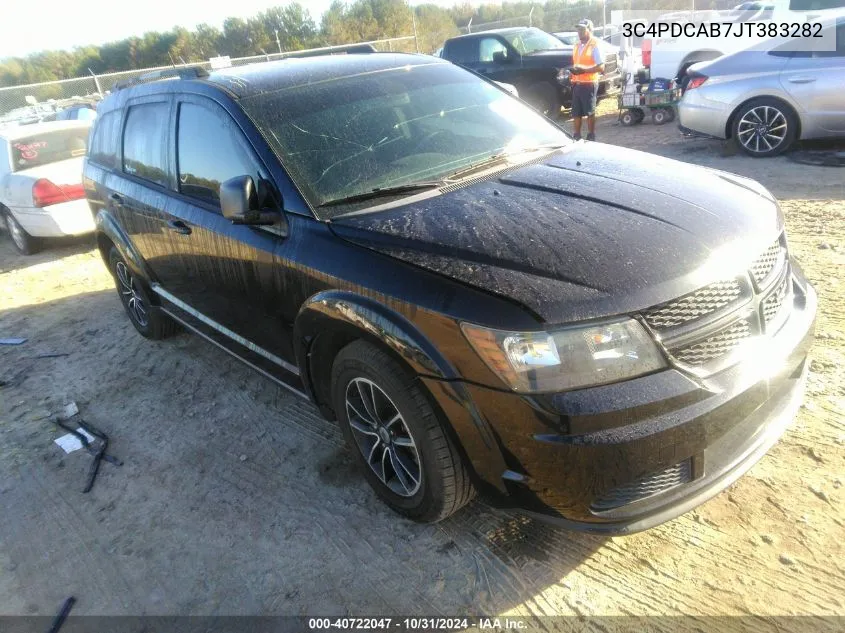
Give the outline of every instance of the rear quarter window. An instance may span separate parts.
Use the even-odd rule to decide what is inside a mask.
[[[13,171],[19,171],[85,155],[87,148],[87,137],[89,132],[88,128],[75,128],[73,129],[59,130],[38,134],[9,141]]]
[[[89,160],[104,167],[113,168],[118,168],[119,164],[120,129],[120,111],[105,113],[94,125],[89,152]]]

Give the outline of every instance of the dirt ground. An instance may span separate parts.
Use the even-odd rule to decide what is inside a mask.
[[[785,157],[761,161],[726,154],[719,142],[681,139],[674,125],[622,128],[605,103],[598,139],[757,178],[779,197],[786,215],[791,248],[820,294],[820,313],[805,405],[779,444],[729,490],[687,515],[647,532],[623,538],[604,538],[567,532],[508,512],[496,512],[478,500],[448,521],[426,527],[401,519],[378,502],[344,450],[340,430],[320,418],[315,409],[196,337],[182,335],[164,342],[148,342],[135,332],[124,315],[111,280],[89,239],[57,244],[35,257],[18,257],[6,235],[0,236],[0,337],[27,337],[24,345],[0,348],[0,614],[54,614],[68,594],[79,599],[73,614],[190,615],[286,614],[290,615],[457,614],[513,614],[553,629],[543,615],[691,615],[697,618],[649,620],[651,630],[707,630],[708,615],[845,615],[845,513],[842,488],[845,464],[845,169],[802,166]],[[105,462],[90,494],[80,493],[90,458],[82,450],[67,455],[52,441],[61,435],[49,419],[67,400],[76,400],[84,418],[111,435],[109,451],[126,462],[120,468]],[[727,619],[718,628],[771,629]],[[814,630],[836,630],[837,621],[814,622]],[[778,620],[779,631],[798,620]],[[554,626],[570,628],[575,619]]]

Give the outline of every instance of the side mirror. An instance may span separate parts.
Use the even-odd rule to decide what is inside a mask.
[[[511,59],[507,56],[505,52],[501,51],[498,51],[493,53],[493,62],[499,64],[506,64],[510,63]]]
[[[260,208],[258,191],[252,178],[249,174],[232,178],[220,184],[219,195],[222,214],[234,224],[261,225],[273,225],[281,222],[282,216],[279,212],[273,210]]]

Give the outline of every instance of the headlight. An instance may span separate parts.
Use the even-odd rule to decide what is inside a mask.
[[[462,330],[474,349],[493,372],[515,391],[523,393],[557,391],[604,384],[640,376],[666,367],[665,361],[650,336],[636,320],[624,319],[589,326],[566,327],[550,331],[530,332],[509,332],[463,323]]]

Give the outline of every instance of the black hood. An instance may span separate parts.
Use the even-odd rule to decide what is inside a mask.
[[[555,154],[545,160],[445,194],[384,210],[338,218],[331,223],[337,234],[350,241],[521,303],[546,322],[557,323],[636,311],[679,296],[725,275],[723,271],[715,272],[714,265],[734,265],[718,255],[718,248],[741,246],[741,253],[734,258],[739,271],[778,236],[783,221],[774,199],[755,181],[641,152],[587,142]]]

